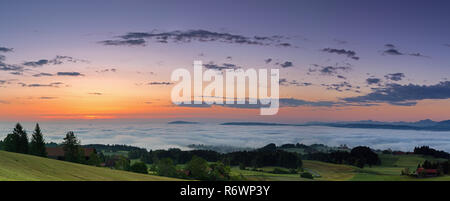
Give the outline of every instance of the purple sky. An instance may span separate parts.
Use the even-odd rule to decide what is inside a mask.
[[[49,108],[57,106],[58,110],[34,110],[29,114],[24,111],[20,115],[61,115],[65,105],[97,95],[105,94],[116,100],[126,97],[134,97],[151,90],[141,103],[156,102],[170,98],[163,91],[170,91],[170,86],[159,86],[135,87],[150,82],[156,83],[169,81],[171,71],[181,67],[190,68],[194,59],[220,66],[225,63],[232,64],[245,68],[280,68],[282,81],[281,97],[286,99],[285,106],[302,107],[306,104],[295,100],[309,101],[305,106],[322,109],[325,103],[335,111],[357,105],[357,109],[342,113],[348,119],[369,119],[371,114],[367,116],[359,115],[374,107],[387,112],[372,114],[376,119],[394,112],[405,111],[412,113],[412,118],[406,114],[395,118],[408,120],[426,118],[445,119],[450,117],[436,108],[449,108],[450,84],[447,80],[450,74],[450,1],[320,1],[84,1],[40,1],[0,0],[0,86],[0,109],[20,107],[16,104],[43,104]],[[94,100],[78,106],[72,113],[83,114],[104,114],[108,111],[124,111],[123,105],[113,105],[98,111],[85,105],[102,103]],[[283,112],[279,119],[295,121],[296,115]],[[27,89],[36,84],[49,86],[56,82],[64,83],[54,87]],[[437,112],[423,113],[430,110],[428,105],[433,104]],[[106,82],[120,83],[123,88],[112,86]],[[227,40],[228,36],[243,37],[235,40]],[[314,120],[321,119],[316,116],[301,120]],[[106,75],[99,72],[114,69]],[[129,32],[139,32],[131,38]],[[30,98],[37,102],[21,101]],[[163,107],[164,103],[158,103],[156,107]],[[262,44],[248,44],[256,41]],[[67,57],[57,59],[57,55]],[[259,40],[255,37],[268,37]],[[12,71],[11,66],[19,67]]]

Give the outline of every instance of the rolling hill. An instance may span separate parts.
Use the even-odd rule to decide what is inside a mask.
[[[20,180],[33,181],[174,181],[178,179],[157,176],[141,174],[104,168],[85,165],[56,160],[45,158],[22,154],[0,151],[0,181],[5,180],[22,181]]]

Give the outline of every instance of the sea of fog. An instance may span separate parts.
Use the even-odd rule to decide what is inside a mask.
[[[217,123],[179,124],[174,124],[147,122],[41,122],[41,128],[47,142],[61,142],[67,131],[73,131],[79,138],[82,144],[124,144],[137,146],[149,149],[181,148],[185,149],[188,144],[221,145],[240,147],[249,147],[254,148],[263,146],[269,143],[274,143],[278,145],[289,143],[299,143],[310,144],[319,143],[334,146],[345,144],[350,147],[363,145],[378,149],[385,149],[390,148],[396,150],[410,151],[416,146],[427,145],[440,150],[450,151],[450,132],[403,130],[373,129],[341,128],[318,126],[250,126],[221,125]],[[13,131],[14,123],[1,122],[0,127],[0,140]],[[30,136],[34,127],[34,123],[22,123]]]

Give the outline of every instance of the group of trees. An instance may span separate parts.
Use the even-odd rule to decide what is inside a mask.
[[[129,151],[129,159],[139,159],[146,163],[153,164],[165,158],[170,158],[174,164],[184,164],[190,161],[195,156],[200,157],[207,161],[212,162],[222,161],[225,165],[238,165],[243,164],[246,166],[256,167],[271,166],[278,166],[288,168],[300,168],[302,164],[299,154],[275,149],[266,146],[266,148],[262,148],[254,151],[238,151],[224,154],[209,150],[197,150],[183,151],[179,149],[157,150],[152,150],[148,151],[143,149]]]
[[[213,181],[225,181],[232,180],[232,177],[230,175],[230,167],[226,165],[220,161],[213,163],[209,164],[206,160],[200,157],[194,155],[189,162],[187,162],[184,168],[177,169],[174,162],[171,158],[164,158],[155,163],[152,167],[152,170],[157,172],[158,175],[162,176],[182,178],[189,179],[206,180]]]
[[[12,133],[8,134],[2,142],[1,144],[1,148],[6,151],[20,153],[25,154],[29,154],[43,157],[47,157],[46,145],[43,134],[38,123],[36,125],[30,140],[28,138],[27,132],[25,131],[20,123],[17,123]],[[90,154],[89,160],[86,161],[84,153],[79,141],[73,132],[68,132],[65,137],[62,146],[64,150],[64,157],[66,161],[86,164],[93,165],[100,165],[100,158],[94,153]]]
[[[36,124],[34,131],[31,138],[31,141],[29,142],[27,133],[23,128],[20,123],[17,123],[12,133],[7,135],[3,141],[2,145],[4,150],[12,152],[27,154],[30,154],[38,156],[46,157],[47,155],[45,146],[45,142],[39,124]]]
[[[417,168],[431,169],[435,169],[438,170],[439,173],[444,174],[449,174],[450,172],[450,161],[437,161],[433,162],[426,160],[421,164],[419,164]]]
[[[230,166],[239,166],[244,169],[247,167],[257,168],[267,166],[277,166],[292,169],[296,169],[302,167],[302,161],[299,154],[293,152],[289,152],[278,150],[274,144],[270,144],[262,148],[251,151],[239,151],[228,153],[219,153],[215,151],[207,150],[195,150],[183,151],[180,149],[174,148],[166,150],[156,150],[136,149],[129,151],[128,156],[131,159],[139,159],[144,162],[152,165],[151,170],[162,176],[196,179],[201,180],[231,180],[230,171]],[[181,169],[177,164],[184,164]]]
[[[140,161],[134,162],[132,165],[130,159],[124,156],[120,155],[115,155],[117,156],[113,156],[115,163],[114,161],[114,165],[112,168],[119,170],[129,171],[139,173],[148,174],[148,169],[146,163]],[[112,159],[110,157],[106,157],[103,155],[102,154],[103,161],[110,160]]]
[[[414,154],[418,154],[432,156],[436,158],[439,158],[450,159],[450,154],[446,152],[433,149],[428,146],[422,146],[420,147],[415,147],[414,150]]]
[[[332,163],[341,164],[346,164],[356,166],[362,168],[366,165],[372,166],[373,165],[379,165],[381,162],[377,154],[368,147],[363,146],[359,146],[354,148],[350,152],[344,151],[336,151],[329,153],[318,152],[305,155],[305,158],[311,160],[315,160]]]

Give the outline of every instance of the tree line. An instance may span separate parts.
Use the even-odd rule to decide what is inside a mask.
[[[418,154],[432,156],[436,158],[439,158],[450,159],[450,154],[446,152],[437,150],[429,147],[430,146],[423,146],[419,147],[415,147],[414,150],[414,154]]]
[[[441,174],[449,174],[450,172],[450,161],[437,161],[433,162],[426,160],[421,164],[419,164],[417,168],[432,169],[436,169]]]
[[[226,165],[233,165],[231,166],[243,165],[249,167],[253,167],[276,166],[296,169],[302,167],[302,161],[299,154],[296,153],[273,149],[267,149],[263,147],[263,148],[251,151],[239,151],[228,153],[220,153],[210,150],[193,150],[185,151],[175,148],[164,150],[152,150],[148,151],[145,149],[133,150],[128,153],[129,159],[139,159],[144,162],[150,164],[155,164],[159,161],[169,157],[174,164],[185,164],[191,160],[195,156],[202,158],[209,162],[215,162],[220,161]]]
[[[381,161],[378,156],[378,154],[373,151],[368,147],[363,146],[359,146],[354,148],[349,152],[345,151],[336,151],[328,153],[320,152],[307,154],[303,156],[309,160],[315,160],[332,163],[339,164],[346,164],[362,168],[367,165],[371,166],[374,165],[380,165]]]
[[[0,141],[0,150],[18,153],[27,154],[43,157],[47,157],[48,155],[46,148],[47,144],[51,147],[57,147],[61,146],[64,151],[64,160],[70,162],[85,164],[87,165],[100,166],[101,163],[105,162],[108,157],[105,156],[101,153],[99,154],[92,152],[87,159],[83,148],[80,141],[72,131],[67,132],[61,144],[51,143],[46,144],[40,127],[37,123],[31,137],[31,140],[29,141],[27,133],[23,128],[21,124],[17,123],[12,133],[8,134],[3,141]],[[124,158],[125,159],[120,158],[115,168],[117,169],[148,174],[147,167],[144,162],[143,164],[138,162],[131,165],[128,159]],[[113,151],[120,149],[136,150],[141,148],[123,145],[90,145],[89,147],[96,148],[103,148],[107,147]]]
[[[12,133],[8,134],[5,138],[2,143],[2,147],[5,151],[16,152],[16,153],[29,154],[43,157],[47,157],[47,154],[45,146],[45,142],[39,124],[36,124],[34,131],[31,137],[31,141],[29,141],[27,133],[23,128],[21,124],[17,123]]]

